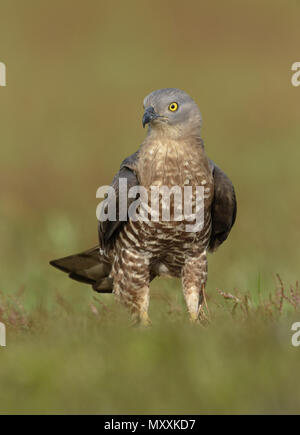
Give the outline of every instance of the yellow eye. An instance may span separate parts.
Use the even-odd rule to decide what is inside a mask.
[[[174,112],[178,110],[178,104],[175,102],[174,102],[170,104],[168,108],[170,111]]]

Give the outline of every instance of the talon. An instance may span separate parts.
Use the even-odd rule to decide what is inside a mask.
[[[144,327],[148,327],[152,325],[150,324],[152,324],[150,319],[147,313],[148,312],[143,312],[142,314],[141,312],[140,319],[140,324]]]
[[[211,322],[211,320],[209,310],[207,314],[206,314],[205,310],[204,310],[202,305],[200,305],[198,314],[199,322],[200,323],[204,326],[208,326]],[[208,311],[208,306],[207,309]]]
[[[135,313],[132,317],[132,325],[135,326],[148,327],[152,325],[152,323],[147,313],[148,312],[143,312],[139,314]]]
[[[191,313],[190,314],[190,321],[193,323],[199,323],[199,314],[197,312],[193,312]]]

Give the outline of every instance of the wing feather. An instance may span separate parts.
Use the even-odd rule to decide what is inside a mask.
[[[77,281],[92,285],[93,289],[98,292],[105,293],[111,293],[113,288],[112,278],[110,276],[111,264],[108,264],[106,259],[101,255],[99,246],[98,246],[83,252],[58,259],[53,260],[49,263],[58,269],[67,273],[69,277]],[[138,157],[138,153],[134,153],[122,162],[120,169],[113,180],[112,185],[115,189],[116,193],[117,205],[119,198],[119,178],[127,178],[128,188],[139,184],[139,183],[134,171],[135,164]],[[108,221],[104,222],[99,222],[99,238],[101,248],[111,242],[121,228],[124,222],[118,220],[115,222]],[[128,199],[128,208],[133,200],[134,199]],[[118,209],[117,214],[118,217]]]
[[[119,232],[125,222],[120,220],[119,219],[119,182],[120,178],[127,179],[127,193],[131,187],[139,185],[139,181],[135,172],[136,163],[138,158],[138,151],[124,160],[121,165],[119,172],[115,176],[111,185],[114,189],[116,194],[116,221],[107,220],[105,221],[99,221],[98,227],[99,241],[102,248],[106,247],[112,242]],[[127,197],[127,211],[131,203],[136,199]]]
[[[214,197],[211,208],[212,222],[212,232],[209,246],[209,250],[213,252],[226,240],[235,222],[237,210],[237,205],[235,191],[232,183],[228,176],[212,161],[210,159],[210,165],[212,169],[214,180]]]

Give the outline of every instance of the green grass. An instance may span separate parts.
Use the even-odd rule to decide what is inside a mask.
[[[249,295],[234,295],[222,292],[209,299],[210,323],[195,325],[189,324],[182,299],[174,296],[174,284],[165,290],[163,298],[160,292],[154,289],[151,311],[153,326],[146,329],[131,326],[126,312],[111,302],[111,298],[91,295],[82,296],[80,303],[72,304],[58,292],[50,310],[41,305],[29,310],[24,309],[25,292],[8,299],[2,295],[0,302],[0,318],[6,323],[8,330],[8,347],[1,349],[0,404],[2,412],[39,413],[200,413],[259,413],[298,412],[300,404],[299,385],[297,373],[299,362],[298,350],[291,345],[291,323],[299,317],[300,295],[297,287],[286,289],[280,281],[276,290],[265,300],[255,303]]]
[[[7,324],[7,348],[0,348],[0,412],[111,412],[151,413],[216,412],[299,412],[299,350],[291,345],[291,323],[300,320],[299,308],[293,297],[299,277],[300,251],[299,213],[300,157],[299,102],[300,88],[291,87],[291,64],[299,60],[299,2],[279,0],[191,2],[152,0],[151,5],[136,0],[122,2],[54,0],[50,2],[2,0],[0,22],[0,61],[7,65],[7,87],[0,89],[0,317]],[[121,161],[137,149],[145,134],[141,126],[143,97],[151,91],[163,87],[178,87],[190,93],[199,105],[203,116],[203,136],[207,153],[231,178],[236,188],[238,203],[237,221],[226,243],[210,258],[207,291],[212,322],[207,326],[193,326],[188,322],[179,281],[156,279],[151,288],[151,316],[154,325],[147,331],[132,328],[126,314],[116,306],[109,295],[95,295],[89,287],[74,282],[48,265],[49,260],[89,248],[97,242],[96,191],[99,186],[110,182]],[[227,293],[239,299],[225,299]]]

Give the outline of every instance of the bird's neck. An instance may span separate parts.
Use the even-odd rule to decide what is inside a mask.
[[[205,154],[202,139],[199,137],[191,136],[183,138],[174,139],[156,135],[154,136],[150,134],[146,138],[140,148],[138,166],[138,172],[141,185],[148,187],[152,185],[159,185],[172,186],[177,185],[181,186],[185,185],[188,178],[193,185],[196,184],[201,174],[205,174],[209,172],[208,160]]]

